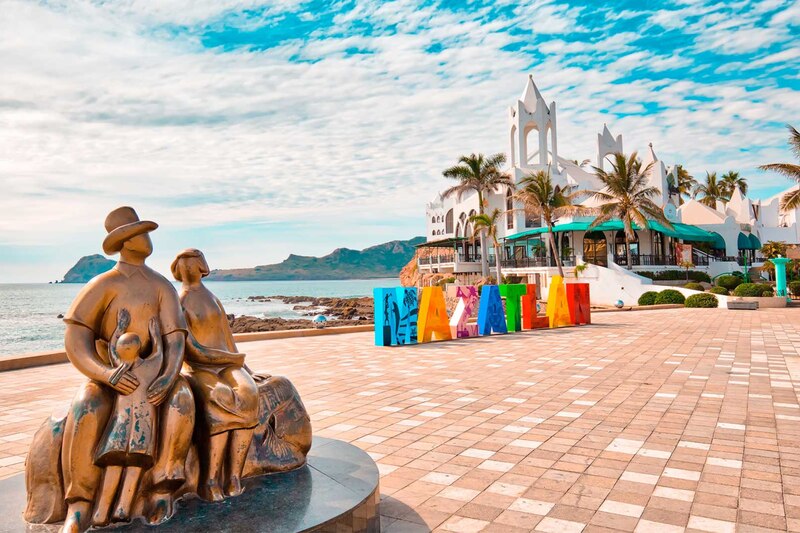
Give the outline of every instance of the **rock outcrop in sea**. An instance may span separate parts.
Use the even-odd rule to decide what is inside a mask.
[[[374,309],[372,297],[344,298],[328,297],[288,296],[250,296],[247,300],[264,302],[276,300],[286,304],[294,304],[293,310],[309,318],[321,315],[328,317],[324,327],[334,327],[371,324],[374,316]],[[315,325],[310,319],[264,318],[249,316],[238,316],[228,315],[233,333],[243,333],[313,328]]]
[[[81,257],[78,262],[65,274],[62,283],[86,283],[94,277],[109,270],[114,267],[117,262],[98,254]]]

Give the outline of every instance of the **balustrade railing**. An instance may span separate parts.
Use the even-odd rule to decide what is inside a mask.
[[[632,266],[661,266],[676,265],[676,257],[673,255],[662,255],[640,254],[633,254],[631,257]],[[626,266],[628,262],[627,255],[614,255],[614,261],[617,265]]]
[[[557,267],[554,257],[544,257],[539,256],[535,257],[511,258],[501,259],[501,266],[505,268],[522,268],[545,267]],[[574,255],[562,257],[561,261],[563,267],[571,266],[575,266],[576,260]]]

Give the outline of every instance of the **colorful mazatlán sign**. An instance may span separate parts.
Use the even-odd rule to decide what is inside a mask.
[[[375,330],[375,343],[379,346],[394,346],[521,331],[532,329],[590,324],[589,283],[564,283],[560,276],[554,276],[550,285],[546,317],[537,315],[536,284],[484,285],[481,290],[475,286],[449,286],[448,296],[457,301],[452,315],[448,317],[444,290],[440,287],[426,287],[419,291],[415,288],[397,287],[374,289]],[[477,323],[470,323],[469,319],[475,314],[477,308]]]

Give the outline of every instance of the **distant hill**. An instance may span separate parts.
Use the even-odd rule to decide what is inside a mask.
[[[290,255],[282,263],[258,266],[251,268],[212,270],[207,279],[215,281],[295,280],[348,279],[362,279],[392,277],[398,276],[401,270],[413,257],[415,250],[414,246],[426,241],[424,237],[415,237],[409,240],[392,241],[363,249],[359,251],[345,248],[338,248],[328,255],[321,257]]]
[[[102,255],[96,254],[95,255],[85,256],[80,259],[65,275],[62,283],[83,283],[87,282],[94,277],[113,268],[117,261],[108,259]]]

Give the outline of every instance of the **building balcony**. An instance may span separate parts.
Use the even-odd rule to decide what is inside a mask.
[[[537,257],[514,258],[501,259],[501,266],[504,268],[538,268],[557,267],[556,260],[552,257],[535,256]],[[576,259],[574,255],[570,255],[562,258],[561,261],[563,267],[573,267],[576,263]]]

